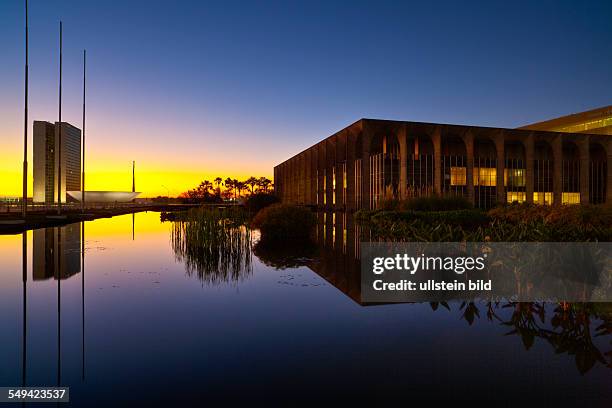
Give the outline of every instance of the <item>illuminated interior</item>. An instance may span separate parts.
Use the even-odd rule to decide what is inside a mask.
[[[488,168],[482,167],[474,167],[474,186],[496,186],[496,168],[486,167]]]
[[[552,129],[553,131],[573,133],[580,132],[584,132],[589,130],[601,128],[609,126],[612,126],[612,116],[605,118],[601,119],[568,126],[565,126]]]
[[[562,204],[580,204],[580,193],[578,192],[563,192],[562,195]]]
[[[465,186],[467,182],[466,171],[467,169],[464,167],[451,167],[450,170],[450,182],[451,186]]]
[[[551,192],[534,192],[533,195],[533,202],[538,204],[547,205],[551,205],[553,200],[553,193]]]
[[[507,195],[507,202],[510,203],[519,202],[517,203],[522,203],[526,201],[526,193],[524,192],[513,192],[509,191],[506,195]]]

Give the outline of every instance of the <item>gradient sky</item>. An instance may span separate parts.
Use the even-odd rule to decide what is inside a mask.
[[[137,161],[137,188],[147,196],[178,194],[206,178],[272,175],[272,166],[362,117],[513,127],[612,103],[612,1],[571,1],[406,2],[310,1],[305,2],[205,1],[92,1],[30,0],[30,176],[31,172],[31,120],[57,121],[58,21],[64,21],[64,94],[63,119],[81,128],[81,72],[82,48],[88,52],[87,189],[131,189],[131,160]],[[20,194],[23,127],[23,0],[1,0],[0,9],[0,196]]]

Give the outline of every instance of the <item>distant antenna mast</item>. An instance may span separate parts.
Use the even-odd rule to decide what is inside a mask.
[[[132,192],[135,192],[135,161],[133,161],[132,172]]]
[[[82,118],[82,181],[81,191],[82,193],[81,201],[82,205],[82,212],[85,208],[85,138],[86,106],[86,51],[84,48],[83,53],[83,95]]]
[[[22,214],[24,219],[26,218],[27,206],[27,179],[28,167],[27,156],[28,126],[28,73],[29,71],[28,62],[28,2],[29,1],[25,0],[25,98],[24,121],[24,147],[23,170],[23,191]]]
[[[58,180],[57,184],[58,188],[58,206],[57,211],[58,215],[61,214],[61,158],[62,136],[62,73],[62,21],[60,21],[60,45],[59,68],[59,127],[57,149],[58,167],[58,171],[57,176]]]

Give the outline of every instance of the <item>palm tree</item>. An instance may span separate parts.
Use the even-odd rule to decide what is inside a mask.
[[[229,177],[227,177],[224,183],[227,190],[231,192],[230,196],[233,195],[235,199],[235,191],[234,180]]]
[[[216,185],[219,190],[219,188],[222,182],[222,178],[220,177],[216,177],[214,180],[214,182]]]
[[[238,197],[241,197],[242,190],[246,188],[246,186],[245,182],[236,181],[236,183],[235,184],[238,191]]]
[[[255,193],[254,192],[254,188],[258,183],[258,179],[252,176],[251,175],[244,183],[245,185],[249,185],[251,190],[251,194]]]
[[[210,181],[206,180],[203,180],[198,187],[198,189],[201,193],[204,196],[208,195],[210,192],[211,187],[212,189],[212,184]]]
[[[262,188],[264,192],[268,192],[268,188],[272,182],[268,178],[264,177],[260,177],[258,180],[258,185],[261,190]]]
[[[232,184],[234,188],[235,194],[235,198],[238,198],[240,195],[241,186],[239,184],[241,183],[236,179],[232,179]]]

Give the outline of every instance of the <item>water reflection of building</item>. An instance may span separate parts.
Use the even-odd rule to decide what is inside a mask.
[[[361,294],[360,247],[361,228],[356,225],[352,216],[344,212],[334,213],[318,213],[318,219],[316,235],[316,239],[320,252],[318,257],[307,266],[356,302],[362,305]]]
[[[81,231],[80,224],[71,224],[66,226],[38,229],[33,231],[33,280],[44,280],[52,278],[66,279],[80,272]]]

